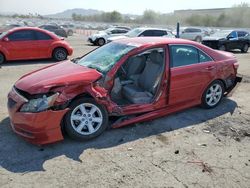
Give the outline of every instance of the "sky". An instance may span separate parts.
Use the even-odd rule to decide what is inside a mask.
[[[0,13],[6,12],[26,14],[31,13],[37,13],[43,15],[56,13],[61,12],[67,9],[80,8],[90,9],[94,9],[106,11],[111,11],[116,10],[122,13],[129,14],[142,14],[145,9],[151,9],[158,12],[165,13],[173,12],[174,10],[185,9],[193,9],[216,8],[224,8],[231,7],[236,4],[243,2],[250,3],[250,0],[187,0],[126,0],[0,0]]]

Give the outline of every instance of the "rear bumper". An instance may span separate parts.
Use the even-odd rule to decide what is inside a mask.
[[[237,84],[241,82],[243,78],[241,77],[243,76],[237,75],[236,76],[233,83],[230,87],[228,87],[226,91],[226,95],[230,94],[230,92],[231,94],[233,90],[236,89],[236,86],[239,85]]]

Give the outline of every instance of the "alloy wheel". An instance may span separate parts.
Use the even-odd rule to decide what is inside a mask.
[[[212,85],[211,86],[207,91],[206,94],[206,99],[205,99],[208,106],[212,107],[213,106],[217,105],[222,97],[223,93],[223,90],[220,84],[216,83]]]
[[[101,126],[103,122],[103,118],[101,110],[95,105],[90,103],[85,103],[78,105],[72,112],[70,118],[71,125],[76,132],[82,135],[89,135],[93,134],[98,131],[98,130]]]
[[[61,49],[57,49],[59,50],[56,50],[55,55],[56,60],[61,61],[66,59],[67,57],[67,52],[66,54],[65,50]]]

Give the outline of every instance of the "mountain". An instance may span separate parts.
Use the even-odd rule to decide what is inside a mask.
[[[75,9],[69,9],[59,13],[47,15],[45,15],[45,17],[54,18],[71,18],[73,13],[78,14],[85,16],[95,15],[96,14],[100,14],[104,12],[102,11],[101,11],[93,9],[85,9],[77,8]]]

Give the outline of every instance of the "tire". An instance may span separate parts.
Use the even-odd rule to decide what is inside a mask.
[[[195,41],[201,43],[202,39],[200,36],[197,36],[195,39]]]
[[[67,34],[68,36],[72,36],[73,35],[73,31],[71,30],[69,30]]]
[[[226,51],[226,46],[225,45],[221,45],[219,48],[219,50],[224,51]]]
[[[204,92],[202,96],[202,107],[208,109],[216,107],[220,102],[224,95],[224,91],[225,91],[224,85],[221,81],[217,80],[213,82],[207,87],[207,88]]]
[[[0,54],[0,65],[4,63],[5,59],[4,55],[1,53]]]
[[[103,46],[105,43],[105,39],[103,38],[101,38],[97,40],[97,43],[99,46]]]
[[[108,114],[105,108],[101,105],[97,103],[94,99],[86,98],[81,98],[72,102],[69,107],[70,109],[65,116],[65,130],[69,137],[75,140],[81,141],[88,140],[92,139],[98,136],[106,130],[108,126]]]
[[[68,54],[66,49],[62,48],[57,48],[53,50],[53,54],[52,55],[53,59],[55,59],[57,61],[62,61],[67,59]]]
[[[249,45],[248,44],[244,44],[243,48],[241,50],[242,53],[247,53],[249,48]]]

